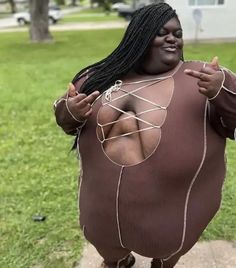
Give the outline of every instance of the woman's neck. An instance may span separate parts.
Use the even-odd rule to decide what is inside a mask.
[[[162,69],[162,70],[150,72],[147,70],[143,70],[139,68],[135,68],[129,72],[126,76],[126,77],[130,77],[130,78],[139,76],[146,77],[150,77],[150,78],[155,76],[156,77],[165,75],[163,76],[166,76],[171,75],[177,71],[182,64],[183,62],[181,59],[175,67],[167,68],[165,69],[167,70]]]

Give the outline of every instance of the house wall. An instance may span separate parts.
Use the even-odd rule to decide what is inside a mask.
[[[207,6],[203,7],[189,6],[188,0],[167,0],[166,2],[176,9],[177,13],[179,16],[184,32],[184,40],[195,40],[197,32],[197,39],[201,40],[216,39],[236,39],[236,0],[225,0],[225,4],[221,6]],[[193,17],[193,9],[200,9],[202,13],[202,18],[200,28],[196,31],[196,25],[195,21]]]

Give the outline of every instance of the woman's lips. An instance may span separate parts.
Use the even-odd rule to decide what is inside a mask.
[[[167,52],[176,52],[177,51],[177,47],[175,46],[172,46],[168,47],[163,47],[163,50]]]

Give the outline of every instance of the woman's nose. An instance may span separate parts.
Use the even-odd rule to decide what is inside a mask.
[[[168,42],[175,43],[176,41],[176,40],[175,36],[171,33],[169,33],[166,37],[166,41]]]

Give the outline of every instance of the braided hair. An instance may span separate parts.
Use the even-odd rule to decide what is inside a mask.
[[[170,19],[174,17],[178,18],[175,11],[167,3],[161,3],[157,4],[152,4],[144,7],[136,11],[135,12],[120,43],[112,53],[102,60],[83,69],[78,73],[77,73],[72,81],[74,83],[84,76],[88,74],[88,78],[83,84],[81,88],[81,92],[89,94],[96,90],[100,91],[100,93],[104,92],[108,88],[117,80],[134,68],[143,57],[152,40],[153,40],[159,31]]]

